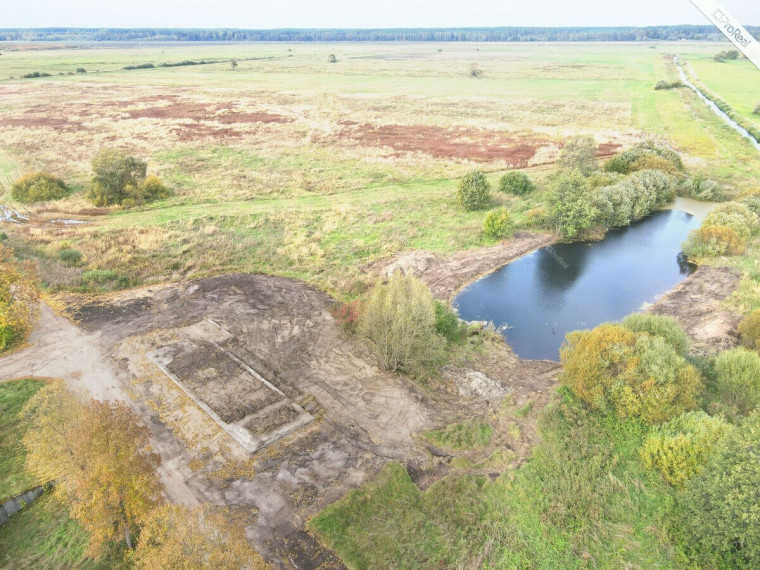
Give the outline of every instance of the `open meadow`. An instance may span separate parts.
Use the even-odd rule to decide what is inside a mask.
[[[421,249],[444,254],[494,242],[481,232],[483,213],[460,211],[454,198],[457,179],[474,168],[485,170],[494,181],[508,169],[521,168],[534,172],[540,189],[566,139],[577,134],[593,134],[604,157],[633,144],[643,132],[666,136],[685,156],[689,167],[740,189],[760,174],[754,151],[686,90],[654,91],[656,80],[675,78],[676,71],[665,55],[675,53],[704,68],[721,44],[683,42],[670,44],[208,44],[0,45],[0,203],[11,204],[10,184],[24,172],[43,170],[59,175],[75,190],[63,201],[24,208],[33,221],[17,232],[25,234],[27,255],[40,261],[44,280],[51,288],[80,286],[83,272],[101,271],[86,281],[95,289],[190,278],[235,270],[264,272],[304,279],[341,297],[351,296],[362,266],[399,251]],[[148,161],[149,171],[160,175],[174,193],[170,199],[131,210],[93,208],[83,197],[92,158],[104,147],[120,147]],[[543,199],[540,191],[526,198],[505,197],[519,228],[529,229]],[[85,258],[77,268],[63,267],[55,261],[61,248],[79,250]],[[208,62],[200,65],[124,70],[127,66],[188,62]],[[714,90],[734,93],[725,75]],[[80,225],[61,224],[62,218],[86,221]],[[35,71],[51,77],[19,79]],[[713,65],[734,68],[744,62]]]
[[[690,75],[759,129],[760,75],[741,59],[716,62],[724,43],[682,41],[669,43],[0,43],[0,363],[0,432],[4,433],[0,497],[55,481],[55,488],[0,529],[0,565],[129,568],[178,567],[151,556],[196,556],[198,567],[357,568],[751,568],[760,563],[756,443],[760,428],[760,162],[757,151],[680,82],[674,55]],[[459,317],[455,295],[478,278],[535,253],[529,290],[485,285],[497,299],[509,295],[534,315],[539,297],[549,307],[534,340],[518,325],[513,330],[536,344],[552,342],[550,356],[525,356],[483,315]],[[121,205],[104,205],[103,149],[120,149],[110,157],[138,174],[120,181]],[[110,478],[140,487],[140,516],[126,515],[117,492],[81,503]],[[595,321],[559,294],[577,288],[584,278],[594,282],[582,302],[625,310]],[[594,260],[595,247],[625,236],[644,269],[623,249]],[[633,298],[634,289],[666,269],[674,274],[657,292]],[[58,200],[23,203],[21,189],[60,191]],[[630,226],[658,217],[659,224],[635,241]],[[38,170],[62,178],[38,177],[48,186],[15,182]],[[548,321],[567,307],[570,329]],[[116,458],[110,474],[87,468]],[[115,515],[97,510],[111,498]]]

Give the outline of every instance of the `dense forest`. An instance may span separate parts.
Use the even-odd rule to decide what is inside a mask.
[[[625,41],[720,40],[723,36],[714,26],[681,25],[675,26],[633,27],[534,28],[528,27],[458,28],[442,29],[420,28],[378,29],[285,29],[263,30],[225,29],[166,29],[150,28],[128,29],[65,28],[13,29],[0,29],[0,41],[245,41],[368,41],[509,42],[566,41]],[[756,35],[760,33],[760,27],[749,26],[749,32]]]

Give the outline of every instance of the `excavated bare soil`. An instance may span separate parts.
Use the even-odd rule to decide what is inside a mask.
[[[693,349],[700,354],[711,354],[735,346],[738,340],[736,329],[742,315],[723,309],[721,304],[736,288],[741,278],[740,272],[731,268],[721,267],[702,266],[686,279],[665,295],[649,309],[653,313],[673,316],[693,340]]]
[[[152,429],[152,444],[162,457],[161,474],[169,499],[187,504],[209,503],[224,505],[247,514],[247,534],[258,550],[278,568],[341,568],[341,562],[304,529],[308,518],[374,476],[390,460],[402,462],[422,488],[459,468],[452,467],[453,454],[435,448],[420,434],[469,417],[482,416],[495,425],[492,446],[471,455],[476,463],[497,449],[507,454],[510,462],[485,468],[484,474],[517,466],[528,456],[535,437],[535,413],[513,417],[500,411],[506,396],[517,406],[535,405],[538,410],[548,399],[555,382],[556,364],[520,362],[502,342],[492,341],[482,355],[446,368],[440,381],[424,389],[406,377],[382,371],[366,347],[340,329],[329,312],[334,300],[300,281],[257,275],[233,274],[204,280],[125,292],[97,300],[73,295],[61,300],[76,325],[44,308],[43,319],[28,348],[0,360],[0,380],[29,374],[62,377],[69,385],[99,399],[128,399]],[[236,443],[241,433],[257,448],[252,454]]]
[[[366,271],[376,273],[386,277],[398,270],[414,275],[426,283],[437,298],[449,301],[463,287],[483,276],[536,249],[553,243],[557,238],[551,234],[537,234],[526,232],[517,232],[513,238],[496,246],[476,248],[464,251],[445,257],[422,251],[404,252],[379,261],[365,268]]]

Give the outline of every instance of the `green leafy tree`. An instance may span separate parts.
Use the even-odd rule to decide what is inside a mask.
[[[466,210],[476,210],[484,208],[490,203],[491,197],[491,190],[490,185],[484,173],[480,171],[475,171],[466,175],[460,182],[457,195],[458,201]]]
[[[100,152],[93,160],[91,165],[93,173],[91,184],[87,197],[97,206],[120,205],[125,199],[137,189],[146,177],[147,166],[145,162],[127,154],[118,149],[107,149]]]
[[[359,319],[358,333],[371,343],[383,367],[392,371],[402,371],[414,374],[426,366],[439,356],[442,338],[436,333],[436,307],[432,294],[426,285],[414,277],[395,272],[387,284],[379,284],[374,287],[365,304]]]
[[[593,196],[589,189],[585,178],[580,171],[573,171],[561,176],[558,180],[548,198],[549,217],[552,221],[556,233],[566,238],[574,238],[593,225],[596,217],[597,211],[593,203]]]
[[[599,169],[598,158],[598,146],[594,138],[588,135],[583,135],[570,138],[561,151],[559,157],[559,164],[560,168],[570,171],[578,171],[584,176],[588,176]]]

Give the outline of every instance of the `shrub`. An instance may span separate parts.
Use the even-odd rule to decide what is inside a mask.
[[[709,462],[701,473],[689,481],[681,501],[682,517],[689,542],[695,545],[705,562],[703,567],[742,568],[760,568],[760,501],[758,497],[758,482],[760,478],[760,453],[756,450],[760,436],[760,413],[756,412],[746,419],[739,428],[730,432],[717,446]]]
[[[627,316],[622,322],[622,326],[635,333],[646,333],[652,336],[657,336],[661,337],[680,355],[684,356],[688,353],[691,341],[679,324],[673,317],[648,313],[638,313]]]
[[[64,182],[59,178],[43,172],[36,172],[38,173],[26,174],[14,183],[11,189],[11,194],[14,200],[24,203],[30,203],[55,200],[59,199],[65,196],[67,192],[67,188]]]
[[[666,159],[655,154],[645,154],[630,165],[630,171],[652,170],[661,171],[667,174],[672,175],[677,174],[678,170],[674,164]]]
[[[82,74],[86,73],[86,69],[82,67],[80,67],[76,69],[76,73]]]
[[[81,261],[83,256],[80,252],[74,249],[62,249],[58,254],[58,259],[65,265],[70,266],[74,266],[78,265]]]
[[[329,54],[328,59],[328,63],[337,63],[337,59],[335,55],[333,54]]]
[[[635,333],[618,324],[607,323],[590,330],[568,333],[566,344],[560,349],[560,358],[563,366],[562,381],[569,386],[576,396],[595,410],[613,412],[620,417],[638,418],[649,424],[654,424],[667,420],[696,407],[696,398],[702,387],[701,377],[695,368],[686,362],[662,337]]]
[[[525,173],[516,171],[506,173],[502,176],[499,182],[499,191],[506,193],[517,195],[524,195],[530,193],[535,189],[534,185],[530,179]]]
[[[656,84],[654,90],[668,90],[676,88],[680,88],[684,86],[682,82],[678,80],[670,82],[663,80],[659,80]]]
[[[442,339],[435,331],[436,316],[434,299],[427,286],[413,276],[404,275],[400,272],[395,272],[387,284],[378,284],[370,294],[359,319],[358,333],[369,341],[373,346],[382,366],[391,371],[402,371],[414,374],[420,371],[438,357]]]
[[[755,114],[760,115],[760,103],[759,103],[754,107],[753,114]]]
[[[640,453],[643,462],[648,468],[659,471],[668,483],[677,487],[681,487],[702,469],[720,440],[728,433],[732,426],[721,417],[712,417],[702,411],[694,411],[685,413],[655,428],[643,443]]]
[[[723,226],[728,227],[734,230],[744,239],[748,238],[757,228],[760,221],[755,213],[745,205],[737,202],[727,202],[718,206],[707,215],[702,225],[706,227],[711,226]]]
[[[566,238],[574,238],[593,225],[597,214],[593,201],[593,196],[589,189],[585,178],[580,171],[574,171],[560,177],[548,198],[547,203],[549,210],[549,216],[552,221],[556,233]]]
[[[729,256],[739,255],[743,254],[746,249],[746,240],[741,237],[736,230],[723,226],[703,226],[691,232],[687,240],[682,246],[684,254],[691,258]]]
[[[736,201],[750,209],[754,214],[760,217],[760,188],[754,188],[741,193],[738,197]]]
[[[362,310],[362,302],[359,298],[347,303],[343,303],[335,306],[330,311],[333,317],[346,329],[352,332],[356,330]]]
[[[714,181],[700,174],[690,179],[687,179],[681,187],[679,194],[680,195],[702,201],[714,201],[719,199],[721,195],[721,191],[719,185]]]
[[[127,188],[127,194],[123,200],[122,205],[128,207],[134,206],[169,197],[171,193],[157,176],[153,175],[149,175],[141,182],[136,186]]]
[[[572,137],[565,145],[559,155],[559,165],[562,169],[574,171],[577,170],[584,176],[588,176],[598,169],[598,147],[594,138],[589,135]]]
[[[733,414],[746,415],[760,405],[760,354],[742,347],[721,352],[716,359],[714,366],[716,377],[715,385],[720,403],[727,408],[726,411]]]
[[[488,237],[497,239],[509,237],[513,233],[514,225],[511,216],[506,208],[499,208],[488,213],[484,222],[484,231]]]
[[[490,185],[486,178],[484,173],[480,171],[475,171],[466,175],[460,182],[457,195],[458,201],[465,209],[470,211],[485,208],[489,203],[491,198],[490,193]]]
[[[671,163],[676,170],[683,170],[683,164],[679,154],[667,143],[659,139],[652,137],[647,137],[629,150],[619,153],[604,163],[604,170],[608,172],[616,172],[620,174],[628,174],[634,170],[632,167],[638,161],[648,156],[654,156],[659,157]]]
[[[461,341],[467,332],[467,325],[461,321],[455,312],[450,309],[446,304],[436,300],[435,303],[435,328],[436,332],[450,342],[457,342]]]
[[[748,315],[742,319],[738,326],[738,331],[742,345],[751,350],[760,351],[760,309],[756,309]]]

